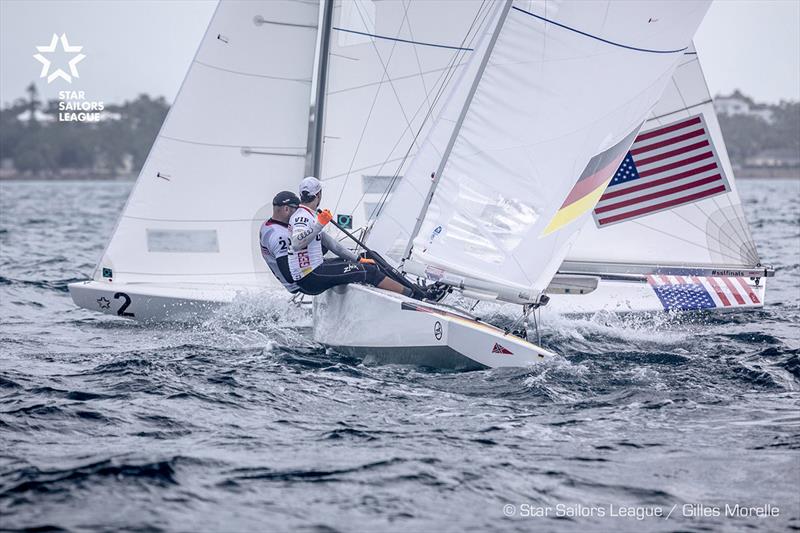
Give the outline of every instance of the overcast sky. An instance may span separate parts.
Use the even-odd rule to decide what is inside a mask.
[[[54,98],[59,88],[85,89],[87,99],[116,103],[145,92],[154,95],[162,95],[172,101],[216,4],[215,0],[175,0],[171,1],[133,0],[104,1],[0,0],[0,102],[7,103],[24,94],[24,88],[32,81],[38,80],[42,65],[33,58],[37,46],[48,45],[53,33],[66,32],[71,45],[81,45],[86,58],[79,65],[80,78],[70,86],[60,79],[49,85],[44,81],[36,81],[44,98]],[[759,101],[776,102],[782,99],[800,99],[800,0],[717,0],[710,9],[696,36],[696,43],[712,94],[727,93],[738,87]]]

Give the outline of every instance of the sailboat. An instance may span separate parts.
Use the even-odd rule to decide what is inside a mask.
[[[650,128],[661,125],[657,110],[674,73],[691,49],[691,40],[710,2],[601,2],[585,3],[522,1],[395,2],[300,0],[296,1],[221,1],[91,280],[70,285],[73,301],[86,308],[143,320],[181,320],[232,300],[238,295],[277,287],[261,259],[255,234],[271,208],[270,199],[277,189],[293,190],[303,174],[319,175],[340,224],[366,228],[362,238],[407,276],[446,286],[466,299],[500,301],[522,306],[524,314],[562,296],[592,296],[616,276],[661,275],[653,258],[610,258],[594,254],[597,247],[581,245],[618,171]],[[383,360],[457,368],[520,366],[547,360],[555,355],[509,330],[485,323],[462,308],[412,300],[366,286],[352,285],[332,289],[314,299],[314,337],[322,345]],[[608,272],[597,265],[625,265],[625,272]],[[716,261],[693,261],[692,267],[715,268]],[[726,173],[726,194],[735,193],[731,173]],[[717,142],[716,160],[728,160]],[[653,272],[634,269],[646,263]],[[716,125],[706,117],[708,131]]]
[[[595,286],[566,288],[546,312],[568,315],[610,311],[616,313],[636,312],[729,311],[764,307],[766,278],[774,276],[774,269],[763,265],[742,208],[732,167],[696,49],[693,45],[684,52],[684,57],[611,183],[604,193],[559,270],[560,274],[590,276],[596,279]]]

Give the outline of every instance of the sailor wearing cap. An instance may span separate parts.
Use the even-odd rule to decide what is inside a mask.
[[[289,218],[293,214],[300,204],[300,199],[293,193],[289,191],[282,191],[273,198],[273,213],[271,218],[264,222],[260,228],[260,244],[262,256],[274,275],[289,292],[294,293],[298,292],[299,288],[293,280],[288,263],[288,255],[291,240],[288,226]]]
[[[384,275],[371,259],[360,259],[322,230],[334,218],[329,210],[317,211],[322,198],[322,184],[316,177],[306,177],[301,182],[299,188],[301,202],[299,207],[289,218],[289,230],[291,234],[291,243],[288,260],[292,278],[302,292],[311,295],[317,295],[334,286],[359,282],[411,296],[412,291]],[[323,259],[326,247],[338,255],[339,259]]]

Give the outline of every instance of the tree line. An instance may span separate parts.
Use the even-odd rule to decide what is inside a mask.
[[[785,150],[800,159],[800,103],[796,102],[783,101],[776,105],[760,106],[772,112],[772,123],[768,122],[759,116],[747,114],[731,115],[719,114],[719,121],[725,143],[732,162],[735,166],[747,166],[747,160],[758,155],[766,150]]]
[[[123,172],[137,173],[143,164],[169,109],[169,105],[163,97],[153,98],[145,94],[139,95],[136,99],[119,104],[106,105],[104,112],[115,118],[93,122],[60,122],[56,120],[42,120],[43,116],[58,118],[58,100],[40,101],[35,85],[31,84],[27,89],[28,97],[19,99],[0,109],[0,160],[6,168],[10,164],[16,172],[35,177],[60,174],[65,169],[101,175],[112,175]]]

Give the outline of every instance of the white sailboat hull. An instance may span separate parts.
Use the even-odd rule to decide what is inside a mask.
[[[236,295],[241,293],[247,289],[208,285],[162,285],[150,283],[113,283],[94,281],[84,281],[70,284],[69,289],[71,297],[76,305],[91,310],[146,322],[178,322],[193,321],[232,301]]]
[[[495,327],[443,306],[418,301],[385,291],[361,285],[348,285],[331,289],[314,299],[314,340],[342,353],[365,357],[366,362],[397,364],[407,364],[464,370],[503,367],[523,367],[551,359],[555,354]]]
[[[209,314],[221,306],[230,303],[237,295],[264,292],[265,288],[201,284],[164,285],[151,283],[114,283],[95,281],[83,281],[68,285],[74,303],[81,307],[107,314],[149,322],[192,321]],[[601,279],[593,291],[586,293],[551,294],[550,304],[542,308],[542,316],[555,315],[569,316],[593,314],[599,312],[628,313],[656,313],[668,311],[687,311],[687,309],[669,309],[659,297],[652,284],[645,281],[625,281]],[[396,344],[400,340],[410,343],[413,332],[420,331],[419,339],[413,339],[415,349],[428,345],[430,328],[425,320],[425,325],[406,327],[407,321],[412,320],[411,313],[392,313],[381,318],[387,324],[378,331],[368,321],[350,325],[340,321],[332,320],[319,312],[315,318],[319,323],[319,342],[339,347],[345,352],[368,351],[357,349],[361,345],[371,348]],[[323,306],[345,316],[362,317],[364,312],[353,306],[364,305],[375,312],[386,313],[385,304],[393,312],[396,305],[387,301],[395,298],[409,303],[415,301],[360,286],[353,286],[353,291],[345,291],[342,287],[329,291],[314,299],[317,307]],[[703,311],[722,312],[757,309],[763,307],[766,291],[766,278],[762,278],[757,286],[752,280],[727,279],[731,285],[739,289],[739,301],[731,291],[723,278],[717,278],[717,283],[728,304],[715,294],[711,297],[717,306]],[[358,346],[351,346],[345,330],[361,341]],[[371,302],[373,293],[381,296],[382,306]],[[742,280],[747,283],[750,293],[741,286]],[[335,328],[331,333],[324,328]],[[371,300],[365,304],[362,299]]]

